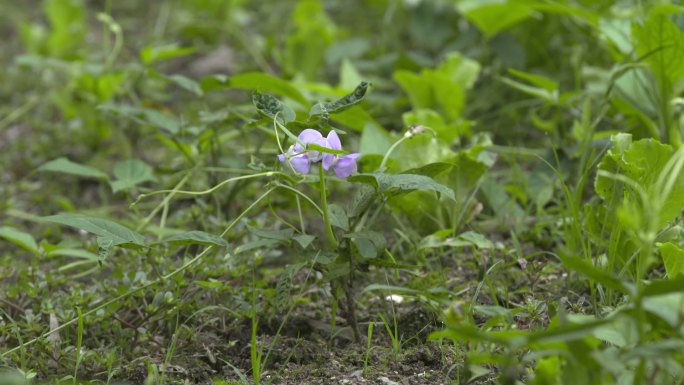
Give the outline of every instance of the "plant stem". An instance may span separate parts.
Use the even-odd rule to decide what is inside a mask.
[[[384,156],[380,165],[377,170],[384,170],[387,162],[388,161],[391,154],[401,143],[410,138],[414,136],[412,135],[404,135],[404,136],[395,142],[388,150]]]
[[[325,176],[323,168],[319,166],[319,178],[321,198],[321,206],[327,234],[331,245],[335,249],[339,246],[335,236],[331,226],[327,202],[325,179]]]

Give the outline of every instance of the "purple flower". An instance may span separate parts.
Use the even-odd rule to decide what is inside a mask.
[[[327,171],[332,167],[337,177],[342,178],[347,178],[357,170],[356,159],[361,155],[358,153],[353,153],[341,157],[335,154],[329,154],[327,153],[323,155],[322,162],[323,168]],[[342,148],[339,137],[335,131],[330,131],[327,137],[327,147],[334,150],[341,150]]]
[[[311,164],[322,160],[322,168],[327,171],[332,167],[337,177],[342,178],[347,178],[357,170],[356,159],[361,155],[357,153],[341,156],[308,149],[310,144],[314,144],[319,146],[336,150],[342,150],[341,141],[335,131],[330,131],[326,139],[319,131],[312,129],[305,129],[299,134],[297,142],[288,149],[286,153],[278,155],[279,161],[284,164],[288,164],[297,172],[303,174],[309,173]]]
[[[325,147],[327,146],[327,141],[318,131],[311,129],[304,129],[298,137],[299,141],[298,141],[288,149],[286,153],[278,155],[279,161],[284,164],[288,164],[298,173],[305,174],[309,173],[311,164],[321,159],[321,154],[317,151],[307,151],[308,145],[312,143]]]

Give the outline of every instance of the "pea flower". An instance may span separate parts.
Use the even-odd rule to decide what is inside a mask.
[[[361,155],[357,153],[348,154],[341,157],[335,154],[327,153],[323,155],[322,162],[323,168],[327,171],[332,167],[337,177],[342,178],[346,178],[356,171],[357,167],[356,160]],[[325,147],[335,150],[342,150],[341,142],[335,131],[330,131],[327,137],[327,146]]]
[[[284,164],[288,164],[297,172],[303,174],[309,173],[311,164],[321,159],[321,154],[317,151],[308,151],[301,143],[308,147],[309,144],[316,144],[327,148],[327,141],[318,131],[311,129],[304,129],[298,137],[299,140],[288,149],[286,153],[278,155],[279,161]]]
[[[313,144],[335,150],[342,150],[340,139],[335,131],[330,131],[326,139],[319,131],[312,129],[305,129],[298,135],[298,141],[289,148],[286,153],[278,155],[279,161],[284,164],[288,164],[297,172],[303,174],[309,173],[311,164],[321,161],[323,169],[327,171],[332,167],[337,177],[342,178],[346,178],[352,174],[357,168],[356,159],[361,155],[357,153],[341,156],[334,154],[323,153],[315,150],[308,150],[308,145]]]

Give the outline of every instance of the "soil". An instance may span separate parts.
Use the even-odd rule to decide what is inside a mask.
[[[394,385],[433,385],[454,383],[454,379],[449,377],[449,370],[457,362],[452,344],[427,341],[429,332],[441,328],[434,315],[415,302],[397,308],[397,324],[402,334],[402,344],[398,352],[394,351],[384,323],[375,324],[369,351],[365,333],[368,323],[361,320],[362,332],[365,340],[358,343],[351,341],[351,332],[344,324],[338,326],[331,340],[329,323],[298,315],[290,316],[278,333],[277,321],[260,328],[263,333],[257,337],[258,345],[264,348],[264,355],[268,354],[266,366],[262,374],[262,384],[298,385],[303,384],[334,384],[344,385],[367,384]],[[204,346],[204,352],[179,346],[172,365],[166,367],[165,376],[168,383],[213,384],[216,379],[225,380],[229,384],[242,384],[241,377],[246,377],[251,385],[251,354],[250,341],[251,325],[244,324],[240,331],[232,327],[229,335],[218,335],[208,332],[195,335],[195,343]],[[119,385],[143,383],[147,375],[147,367],[140,365],[127,374],[129,379]],[[194,353],[185,355],[186,351]]]

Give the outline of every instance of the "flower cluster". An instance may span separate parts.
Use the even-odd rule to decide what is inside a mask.
[[[328,170],[332,168],[338,178],[347,178],[357,170],[356,160],[361,154],[355,153],[342,156],[309,149],[309,145],[314,144],[318,146],[334,150],[342,150],[341,142],[337,134],[333,129],[325,138],[319,131],[312,129],[304,129],[297,138],[300,140],[290,147],[285,154],[278,154],[278,159],[284,164],[288,164],[297,172],[303,174],[309,173],[312,164],[320,161],[324,170]]]

